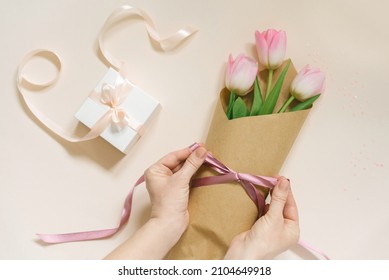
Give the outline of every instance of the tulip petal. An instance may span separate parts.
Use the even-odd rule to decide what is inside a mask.
[[[267,68],[268,64],[268,45],[266,40],[264,36],[265,35],[258,31],[255,32],[256,48],[258,56],[259,63]]]
[[[232,67],[232,71],[229,83],[229,91],[234,90],[236,94],[241,95],[245,95],[252,87],[256,76],[258,71],[258,67],[256,62],[252,59],[243,55],[239,55],[235,61]]]
[[[268,57],[269,65],[270,69],[275,69],[279,67],[283,62],[285,57],[286,49],[286,35],[285,31],[281,31],[274,35],[269,45],[269,50]]]
[[[295,89],[296,93],[299,95],[295,96],[299,101],[303,101],[319,93],[322,93],[319,91],[321,91],[323,87],[324,77],[320,75],[320,76],[315,75],[305,76],[297,86]]]
[[[232,68],[234,61],[232,56],[230,53],[229,57],[226,71],[225,82],[226,88],[230,90],[230,83],[232,72]]]
[[[278,32],[274,29],[269,29],[264,32],[263,31],[263,35],[265,39],[269,46],[271,44],[269,44],[277,34]]]
[[[319,70],[321,69],[311,67],[307,64],[298,74],[292,82],[290,87],[291,93],[297,100],[302,101],[306,100],[311,97],[320,93],[323,93],[325,86],[325,77],[324,73]]]

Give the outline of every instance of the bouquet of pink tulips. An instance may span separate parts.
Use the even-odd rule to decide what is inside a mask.
[[[218,159],[232,170],[256,175],[277,176],[308,114],[313,103],[324,90],[325,78],[321,70],[306,65],[298,74],[289,59],[285,61],[286,43],[286,32],[271,29],[262,33],[257,31],[255,35],[259,63],[253,59],[241,54],[234,60],[230,55],[227,67],[225,83],[226,87],[221,91],[205,144],[206,148]],[[180,240],[166,257],[172,259],[222,259],[232,239],[238,234],[251,228],[263,211],[253,202],[237,181],[191,189],[189,203],[190,225]],[[203,167],[195,176],[200,178],[215,175],[213,171]],[[264,202],[269,190],[260,186],[256,186]]]
[[[249,116],[272,114],[277,103],[281,88],[290,65],[290,59],[286,64],[273,87],[272,83],[274,71],[280,68],[284,61],[286,46],[286,36],[285,31],[276,31],[271,29],[262,33],[258,31],[255,33],[257,50],[260,67],[266,69],[268,73],[266,88],[266,94],[262,95],[261,87],[259,86],[258,75],[258,63],[251,58],[241,54],[234,60],[230,54],[226,75],[226,87],[230,92],[230,97],[228,107],[226,112],[228,119],[232,119]],[[307,65],[299,72],[290,85],[290,96],[283,105],[277,112],[282,113],[288,109],[291,111],[303,110],[309,108],[312,104],[320,95],[324,89],[325,75],[317,68],[313,68]],[[252,103],[250,111],[243,98],[250,93],[253,95]],[[294,100],[299,102],[293,106],[289,107]]]

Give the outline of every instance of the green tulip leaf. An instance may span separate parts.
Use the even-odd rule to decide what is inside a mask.
[[[259,115],[260,110],[263,103],[263,99],[261,91],[258,80],[258,77],[256,77],[254,85],[254,93],[253,102],[250,113],[250,116],[254,116]]]
[[[292,112],[293,111],[304,110],[310,107],[315,100],[319,98],[320,94],[318,94],[306,100],[305,101],[298,104],[289,110]]]
[[[233,105],[232,116],[233,114],[233,119],[249,116],[249,112],[245,103],[241,97],[238,97],[235,101]]]
[[[229,104],[227,109],[227,113],[226,114],[228,119],[231,120],[233,117],[233,107],[235,100],[236,95],[235,94],[233,91],[231,91],[230,96]]]
[[[272,114],[278,100],[279,94],[283,84],[284,79],[289,67],[291,61],[289,60],[285,67],[282,71],[279,77],[270,93],[268,97],[265,101],[259,113],[261,115]]]

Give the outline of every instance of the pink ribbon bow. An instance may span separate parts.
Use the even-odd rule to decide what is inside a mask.
[[[271,189],[276,185],[277,179],[273,177],[260,176],[237,172],[231,169],[218,160],[213,156],[208,152],[205,162],[209,167],[221,175],[193,179],[191,182],[191,187],[197,187],[209,185],[226,183],[236,181],[240,183],[257,207],[258,209],[258,215],[261,216],[263,208],[265,204],[265,198],[263,197],[255,186],[256,185],[262,186]],[[196,143],[192,145],[189,147],[194,150],[200,146]]]

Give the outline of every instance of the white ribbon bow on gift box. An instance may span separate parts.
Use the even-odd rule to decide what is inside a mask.
[[[108,84],[103,84],[100,102],[107,106],[111,107],[110,108],[112,122],[121,128],[129,124],[129,118],[126,112],[123,108],[119,107],[124,100],[124,95],[128,87],[122,83],[122,84],[115,86]],[[135,127],[134,130],[138,130]]]
[[[93,91],[90,96],[93,100],[98,102],[104,105],[109,107],[109,109],[96,123],[90,130],[98,129],[99,130],[104,129],[110,124],[108,123],[114,124],[116,128],[121,129],[127,126],[134,130],[139,134],[142,135],[142,123],[135,118],[128,114],[126,110],[120,106],[126,99],[131,92],[132,86],[126,81],[120,82],[117,78],[115,85],[104,83],[101,87],[101,92],[99,93]]]

